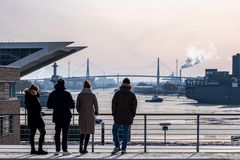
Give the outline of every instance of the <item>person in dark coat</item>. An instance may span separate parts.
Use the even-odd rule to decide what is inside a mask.
[[[71,95],[68,91],[65,90],[65,82],[63,79],[59,79],[56,84],[55,86],[55,90],[51,92],[48,98],[47,104],[47,108],[52,109],[53,109],[53,121],[55,124],[55,139],[56,151],[54,155],[58,155],[61,149],[59,148],[61,147],[60,142],[60,134],[62,130],[62,145],[63,155],[68,155],[70,154],[67,149],[67,136],[72,116],[71,111],[70,109],[74,109],[75,105],[73,99]]]
[[[90,136],[90,134],[94,134],[95,128],[95,115],[98,115],[98,104],[97,99],[95,95],[92,91],[90,82],[86,80],[84,83],[82,91],[78,95],[76,103],[76,108],[79,114],[79,118],[80,138],[80,148],[79,150],[81,154],[85,154],[88,153],[87,148]],[[83,146],[83,141],[84,143],[84,149]]]
[[[32,84],[29,88],[25,89],[25,106],[27,110],[28,116],[28,126],[30,130],[30,136],[31,154],[39,154],[43,155],[44,154],[48,154],[48,152],[44,151],[42,147],[43,145],[45,134],[46,134],[44,121],[43,121],[42,117],[41,106],[39,100],[39,95],[37,86],[33,85]],[[38,151],[35,150],[34,140],[37,128],[39,130],[40,134],[39,141],[38,146],[39,144]]]
[[[115,154],[121,150],[123,152],[120,153],[125,154],[126,152],[127,145],[129,130],[130,126],[133,122],[136,113],[137,105],[137,100],[135,95],[131,90],[130,80],[127,78],[125,78],[122,83],[119,90],[114,94],[112,101],[112,114],[114,119],[114,123],[112,129],[113,139],[115,146],[114,151],[113,149],[112,154]],[[119,138],[118,131],[120,127],[123,127],[123,140],[121,149],[120,148]]]

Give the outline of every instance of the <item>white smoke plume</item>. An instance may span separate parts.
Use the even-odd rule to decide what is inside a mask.
[[[185,48],[186,54],[186,59],[184,63],[181,67],[182,69],[185,68],[191,67],[198,64],[202,62],[204,62],[215,59],[219,59],[219,56],[217,56],[217,50],[215,46],[211,43],[209,43],[207,47],[203,49],[199,49],[197,46],[198,45],[190,45],[189,47]]]

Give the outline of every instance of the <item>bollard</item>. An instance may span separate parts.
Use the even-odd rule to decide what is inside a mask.
[[[170,124],[172,123],[161,123],[158,125],[162,126],[162,130],[164,131],[164,145],[166,145],[166,131],[168,130],[168,126],[172,125]]]

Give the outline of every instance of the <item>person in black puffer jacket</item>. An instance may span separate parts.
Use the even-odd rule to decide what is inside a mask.
[[[53,121],[55,124],[55,137],[56,153],[53,155],[58,155],[60,151],[60,135],[62,129],[62,145],[63,155],[68,155],[70,154],[67,149],[67,136],[70,123],[72,117],[71,110],[69,109],[74,109],[75,107],[75,105],[73,99],[71,95],[68,91],[65,90],[65,82],[63,79],[59,79],[56,84],[55,86],[55,90],[52,92],[50,94],[48,98],[47,104],[47,108],[52,109],[53,109]]]
[[[113,139],[115,146],[114,151],[113,149],[112,154],[116,154],[118,151],[122,150],[121,154],[125,154],[126,152],[128,138],[130,125],[132,124],[136,113],[137,105],[137,100],[135,95],[131,90],[130,80],[127,78],[125,78],[122,83],[119,90],[117,91],[113,97],[112,102],[112,114],[114,119],[114,123],[112,129]],[[118,131],[121,126],[123,129],[123,140],[121,150],[120,148],[119,138]]]
[[[41,106],[39,100],[39,95],[37,86],[33,85],[32,84],[29,88],[25,89],[25,106],[27,110],[28,116],[28,126],[30,129],[30,140],[31,150],[31,154],[48,154],[48,152],[44,151],[42,148],[44,140],[45,134],[46,134],[44,121],[43,121],[42,117]],[[36,132],[37,128],[38,129],[40,133],[39,142],[39,146],[38,151],[35,150],[34,139]]]

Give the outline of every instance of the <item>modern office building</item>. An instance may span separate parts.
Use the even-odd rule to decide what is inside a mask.
[[[67,46],[74,42],[1,42],[0,45],[0,144],[20,144],[20,116],[16,114],[20,114],[20,105],[19,101],[16,97],[16,82],[20,80],[20,77],[24,76],[43,67],[85,48],[87,46]]]

